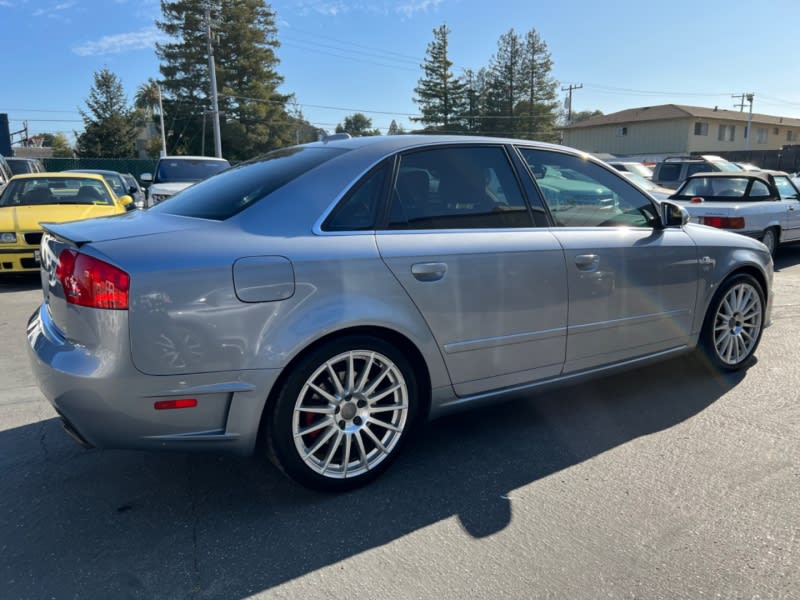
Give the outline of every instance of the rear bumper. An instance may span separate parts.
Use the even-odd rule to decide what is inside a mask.
[[[39,248],[37,247],[26,248],[6,248],[0,247],[0,273],[27,272],[35,272],[40,270],[40,264],[37,256]]]
[[[71,343],[63,337],[50,318],[47,306],[42,304],[30,318],[27,330],[29,358],[34,375],[42,392],[73,431],[73,436],[91,446],[102,448],[155,449],[221,451],[247,455],[254,451],[263,409],[270,390],[280,370],[258,370],[204,373],[170,376],[154,376],[141,373],[131,364],[129,351],[119,351],[129,348],[129,341],[116,339],[111,346],[89,350],[84,346]],[[198,404],[195,408],[155,410],[156,401],[195,398]]]

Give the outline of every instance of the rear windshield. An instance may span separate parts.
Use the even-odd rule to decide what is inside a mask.
[[[217,160],[209,159],[171,158],[160,159],[158,163],[154,181],[156,183],[183,182],[195,182],[203,180],[229,167],[230,165],[227,160],[221,159]]]
[[[342,149],[296,146],[270,152],[262,157],[227,170],[184,190],[175,196],[158,204],[149,210],[183,216],[217,220],[224,220],[233,216],[299,176],[346,151]]]

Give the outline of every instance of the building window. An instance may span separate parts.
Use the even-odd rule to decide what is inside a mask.
[[[726,141],[733,142],[735,139],[735,125],[719,125],[718,141]]]
[[[755,129],[755,143],[760,144],[767,144],[767,138],[768,132],[767,128],[760,127]]]
[[[798,135],[797,137],[797,132],[793,130],[787,130],[786,140],[791,142],[793,141],[797,141]]]
[[[708,123],[696,122],[694,124],[694,135],[699,136],[707,136],[709,127]]]
[[[623,136],[627,136],[628,134],[628,128],[624,126],[623,126],[616,128],[616,134],[618,137]]]

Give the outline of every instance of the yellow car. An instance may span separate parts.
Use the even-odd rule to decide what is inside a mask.
[[[133,199],[126,195],[117,197],[101,175],[96,174],[55,172],[23,174],[12,177],[0,198],[0,274],[7,273],[35,271],[39,269],[40,254],[39,247],[42,236],[40,223],[72,221],[123,213],[134,207]]]

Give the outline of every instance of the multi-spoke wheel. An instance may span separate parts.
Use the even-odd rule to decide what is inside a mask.
[[[753,354],[759,343],[762,335],[765,304],[764,294],[758,282],[751,276],[742,274],[735,276],[723,283],[711,303],[704,326],[701,342],[714,365],[725,370],[740,369]]]
[[[279,394],[269,429],[269,439],[273,453],[280,467],[289,475],[303,484],[322,489],[342,490],[358,486],[375,477],[384,470],[395,456],[413,421],[416,397],[416,381],[406,358],[392,346],[378,339],[364,336],[354,336],[328,343],[312,352],[293,370]]]

